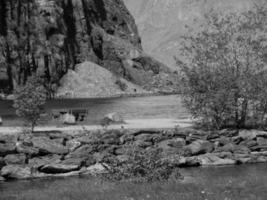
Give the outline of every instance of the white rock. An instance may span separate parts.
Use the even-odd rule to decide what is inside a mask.
[[[107,172],[107,167],[109,166],[104,166],[104,164],[97,163],[97,164],[91,166],[86,169],[88,170],[86,170],[88,174],[95,175],[105,173]]]
[[[62,120],[63,124],[70,125],[75,125],[76,124],[76,120],[74,115],[67,113],[68,114],[64,114],[62,117]]]
[[[124,120],[122,116],[120,114],[116,113],[111,113],[109,114],[108,114],[104,117],[108,119],[109,119],[113,122],[123,122]]]

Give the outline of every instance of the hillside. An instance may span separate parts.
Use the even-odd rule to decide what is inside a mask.
[[[135,85],[124,79],[114,75],[111,72],[100,66],[91,62],[86,62],[76,66],[74,70],[69,70],[66,75],[64,75],[60,82],[60,85],[57,92],[56,97],[61,98],[75,98],[79,97],[80,98],[101,97],[118,96],[130,94],[143,94],[148,92],[144,90],[139,86]]]
[[[58,87],[61,79],[69,70],[73,70],[77,64],[90,61],[108,70],[122,78],[128,81],[151,90],[157,89],[154,79],[158,80],[158,77],[165,77],[172,76],[170,72],[165,65],[152,58],[143,51],[140,37],[133,17],[124,4],[123,0],[31,0],[27,1],[0,1],[0,52],[4,52],[0,56],[0,90],[4,90],[10,92],[18,85],[23,85],[31,74],[36,72],[44,78],[48,89]],[[167,85],[167,89],[171,86]]]
[[[124,0],[126,5],[133,15],[135,17],[142,40],[144,49],[146,51],[159,60],[172,68],[175,68],[175,64],[173,56],[177,56],[181,38],[181,36],[187,33],[188,28],[197,30],[203,19],[204,15],[212,10],[223,13],[234,12],[239,12],[250,9],[254,3],[261,0],[187,0]]]

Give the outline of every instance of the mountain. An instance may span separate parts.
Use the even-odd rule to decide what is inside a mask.
[[[203,20],[203,16],[213,10],[225,14],[231,12],[241,12],[250,9],[258,0],[186,0],[124,0],[124,2],[135,18],[142,40],[144,50],[170,67],[175,69],[175,64],[173,56],[178,56],[178,50],[182,35],[186,34],[189,28],[194,31],[198,29]]]
[[[62,86],[61,78],[70,70],[75,70],[77,65],[86,61],[90,61],[110,71],[115,75],[123,78],[126,80],[150,90],[156,89],[159,81],[161,88],[169,82],[165,75],[171,74],[168,68],[163,64],[146,54],[143,50],[139,33],[133,17],[124,4],[123,0],[12,0],[9,1],[0,1],[0,89],[12,91],[18,85],[23,85],[31,74],[37,72],[46,80],[46,86],[48,90]],[[161,76],[165,78],[161,82]]]

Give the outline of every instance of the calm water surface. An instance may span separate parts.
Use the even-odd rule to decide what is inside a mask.
[[[94,124],[99,122],[106,114],[115,112],[119,113],[126,119],[153,119],[168,118],[183,119],[189,116],[185,109],[182,105],[180,97],[177,95],[171,95],[169,96],[158,96],[136,97],[115,98],[85,99],[74,99],[56,100],[48,101],[45,108],[48,113],[53,110],[62,109],[84,109],[88,110],[88,116],[85,122],[81,124]],[[12,107],[12,101],[0,101],[0,114],[4,119],[5,125],[17,125],[20,121],[16,118],[15,111]],[[52,120],[47,123],[52,124],[56,122]]]
[[[227,167],[195,168],[184,169],[180,172],[185,176],[185,180],[174,183],[136,184],[124,183],[110,183],[98,181],[89,177],[79,178],[75,177],[71,178],[43,180],[25,181],[21,181],[4,183],[0,183],[0,199],[15,199],[62,200],[76,199],[93,200],[109,199],[120,200],[149,199],[181,200],[185,199],[192,200],[205,199],[216,200],[267,200],[267,164],[257,164],[255,165],[231,166]]]

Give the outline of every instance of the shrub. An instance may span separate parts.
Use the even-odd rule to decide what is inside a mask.
[[[109,167],[108,168],[108,173],[103,176],[110,180],[118,181],[123,180],[130,180],[136,182],[147,182],[162,181],[166,181],[172,178],[176,178],[174,179],[180,178],[180,174],[177,167],[162,159],[161,152],[163,150],[157,149],[144,150],[136,147],[130,147],[127,151],[126,157],[129,158],[125,161],[121,161],[114,157],[108,157],[104,158],[102,162],[107,163]]]
[[[223,16],[212,12],[204,18],[207,20],[198,33],[191,33],[184,37],[181,50],[181,58],[177,58],[177,63],[181,69],[183,88],[183,99],[186,106],[195,118],[202,118],[202,124],[218,128],[232,125],[239,128],[246,126],[248,122],[252,120],[257,125],[264,124],[267,109],[267,91],[266,87],[267,81],[267,61],[266,57],[267,39],[267,11],[266,6],[256,6],[251,10],[238,15],[234,14]]]
[[[42,84],[42,82],[40,78],[36,76],[29,77],[25,85],[17,88],[15,90],[15,95],[14,106],[16,109],[16,113],[19,117],[23,117],[25,119],[29,122],[31,127],[31,131],[33,132],[36,125],[38,121],[43,110],[43,107],[45,103],[46,99],[46,91]]]
[[[115,84],[119,86],[119,87],[122,91],[126,91],[128,87],[126,83],[125,83],[119,79],[117,80],[116,80]]]

